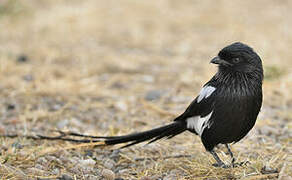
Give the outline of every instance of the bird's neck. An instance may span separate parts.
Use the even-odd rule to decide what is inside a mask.
[[[256,83],[257,85],[262,86],[263,76],[263,72],[261,69],[252,71],[250,72],[243,72],[228,70],[220,70],[219,68],[219,70],[214,77],[218,83],[222,83],[228,85],[230,84],[249,85]]]

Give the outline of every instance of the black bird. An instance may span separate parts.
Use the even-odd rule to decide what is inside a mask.
[[[236,42],[223,48],[216,57],[211,60],[211,63],[218,64],[218,71],[203,87],[198,95],[181,115],[174,119],[173,123],[147,131],[121,136],[98,137],[103,139],[100,144],[107,145],[113,145],[123,143],[129,143],[122,147],[122,148],[131,146],[135,144],[147,141],[151,143],[162,138],[171,138],[187,130],[195,134],[200,136],[202,142],[206,150],[211,153],[217,163],[212,165],[225,168],[230,166],[224,164],[220,159],[213,148],[219,144],[225,144],[226,147],[232,159],[232,167],[236,165],[235,160],[228,144],[238,142],[251,130],[255,123],[262,104],[262,88],[263,74],[262,61],[255,51],[247,45],[240,42]]]

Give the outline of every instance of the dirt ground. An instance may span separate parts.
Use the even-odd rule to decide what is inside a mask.
[[[215,162],[210,154],[206,152],[199,138],[190,133],[184,133],[170,140],[163,140],[146,146],[143,144],[119,151],[113,147],[103,148],[90,146],[80,147],[73,143],[56,141],[35,140],[23,138],[0,138],[0,175],[1,179],[140,179],[146,180],[205,179],[292,179],[292,33],[292,1],[252,0],[240,1],[156,0],[141,1],[127,0],[120,1],[108,0],[92,0],[86,1],[70,0],[32,0],[28,1],[12,0],[0,0],[0,133],[28,135],[39,134],[54,135],[53,130],[59,129],[94,135],[120,135],[148,129],[171,122],[174,117],[182,113],[199,91],[202,86],[216,71],[216,66],[208,64],[221,48],[233,42],[239,41],[249,44],[262,58],[265,72],[264,91],[264,103],[256,125],[246,137],[232,147],[238,161],[250,161],[246,166],[229,169],[216,168],[210,165]],[[224,148],[218,148],[219,155],[226,163],[231,162]]]

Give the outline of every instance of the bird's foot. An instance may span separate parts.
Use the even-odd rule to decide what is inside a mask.
[[[233,168],[237,167],[241,167],[246,165],[251,163],[248,161],[244,161],[240,162],[236,162],[238,163],[232,162],[232,166]]]
[[[246,165],[251,163],[248,161],[244,161],[242,162],[236,162],[238,163],[232,162],[232,164],[231,165],[227,165],[223,163],[215,163],[211,165],[215,167],[220,167],[225,169],[229,168],[233,168],[245,166]]]
[[[232,167],[223,163],[215,163],[211,165],[215,167],[220,167],[226,169]]]

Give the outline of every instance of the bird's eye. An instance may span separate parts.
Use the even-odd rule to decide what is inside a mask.
[[[240,62],[240,58],[236,57],[238,58],[233,58],[232,61],[234,63],[239,63]]]

